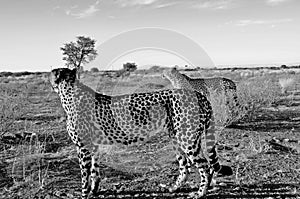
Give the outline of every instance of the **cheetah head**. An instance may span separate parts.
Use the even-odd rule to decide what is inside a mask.
[[[180,73],[178,71],[176,67],[176,66],[169,69],[164,70],[162,76],[163,79],[165,79],[169,80],[173,85],[175,83],[176,85],[178,81],[178,77]]]
[[[168,80],[172,79],[173,73],[176,73],[177,71],[176,67],[174,67],[170,69],[166,69],[163,71],[162,78],[166,79],[170,79]]]
[[[75,82],[76,76],[76,69],[71,70],[67,68],[57,68],[52,70],[50,76],[50,82],[55,92],[58,92],[60,84],[72,84]]]

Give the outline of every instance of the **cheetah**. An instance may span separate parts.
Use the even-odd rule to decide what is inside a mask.
[[[233,99],[233,103],[235,106],[239,106],[238,101],[237,92],[237,88],[235,82],[227,78],[222,77],[200,78],[191,78],[188,76],[179,72],[176,68],[173,68],[169,70],[164,70],[163,75],[163,77],[168,79],[172,84],[174,88],[180,89],[180,88],[196,90],[196,91],[200,92],[204,95],[209,98],[210,96],[210,90],[212,90],[219,94],[224,93],[226,97],[226,102],[228,106]]]
[[[190,170],[190,165],[196,166],[201,178],[198,191],[190,194],[196,198],[204,196],[210,183],[214,171],[221,175],[232,175],[232,170],[230,166],[222,165],[219,162],[215,147],[214,122],[212,114],[212,109],[209,102],[203,94],[194,91],[181,89],[164,90],[151,93],[136,93],[117,96],[110,96],[98,93],[80,82],[76,77],[76,69],[71,70],[67,68],[59,68],[51,71],[50,77],[50,81],[54,91],[58,93],[62,105],[67,115],[67,131],[72,141],[76,145],[81,171],[82,199],[86,199],[90,196],[96,196],[100,180],[99,171],[99,147],[105,145],[131,145],[135,143],[146,142],[156,130],[162,127],[166,129],[169,136],[179,164],[179,175],[174,185],[168,189],[170,192],[177,190],[185,180]],[[201,148],[201,142],[205,142],[205,150]]]
[[[175,68],[173,68],[169,70],[164,70],[163,75],[163,77],[167,78],[172,84],[174,88],[194,89],[202,93],[206,96],[208,97],[209,95],[209,89],[214,90],[218,93],[225,92],[225,93],[229,92],[236,93],[237,88],[235,82],[227,78],[222,77],[200,78],[191,78],[185,74],[179,73],[179,71]]]

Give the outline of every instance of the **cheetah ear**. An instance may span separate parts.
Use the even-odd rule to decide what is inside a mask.
[[[77,70],[75,67],[71,72],[71,76],[72,78],[76,78]]]
[[[66,68],[56,68],[57,69],[53,69],[51,72],[50,76],[50,80],[52,84],[58,84],[64,79],[63,76],[65,69]]]

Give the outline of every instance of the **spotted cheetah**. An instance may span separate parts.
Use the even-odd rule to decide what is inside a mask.
[[[67,115],[67,131],[77,149],[81,171],[82,183],[82,198],[85,199],[90,195],[95,196],[99,185],[99,147],[103,145],[110,145],[114,144],[129,145],[139,142],[145,142],[158,128],[163,127],[167,130],[179,164],[179,175],[174,186],[170,187],[168,191],[174,191],[180,187],[187,177],[189,170],[189,164],[193,165],[197,168],[201,178],[198,191],[192,195],[198,197],[204,196],[209,185],[213,172],[215,171],[222,175],[232,175],[232,168],[219,163],[215,148],[214,121],[212,115],[212,109],[209,102],[203,94],[193,91],[180,89],[166,90],[149,93],[137,93],[118,96],[110,96],[101,94],[96,92],[76,79],[76,69],[71,70],[66,68],[53,69],[50,76],[51,84],[54,90],[59,96],[63,107]],[[201,142],[205,142],[206,146],[205,150],[201,149]]]
[[[209,97],[210,95],[209,90],[213,90],[219,93],[225,92],[225,94],[231,93],[234,101],[237,103],[236,84],[231,80],[227,78],[222,77],[202,78],[191,78],[188,76],[184,74],[179,73],[176,68],[173,68],[169,70],[164,70],[163,75],[163,77],[167,78],[172,84],[174,88],[181,88],[197,90],[197,91],[202,93],[206,96]]]

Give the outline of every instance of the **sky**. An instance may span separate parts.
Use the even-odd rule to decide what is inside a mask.
[[[279,64],[300,63],[300,0],[294,0],[0,0],[0,71],[50,71],[52,67],[60,67],[64,66],[60,49],[64,43],[75,41],[77,36],[81,35],[90,37],[96,40],[96,45],[100,47],[102,43],[123,32],[146,27],[155,27],[175,31],[188,37],[201,46],[217,66],[222,65]],[[185,64],[185,61],[174,55],[153,50],[140,51],[128,53],[113,62],[114,68],[122,67],[122,63],[129,61],[136,62],[139,66],[151,64],[164,65]],[[98,48],[98,54],[103,53]]]

